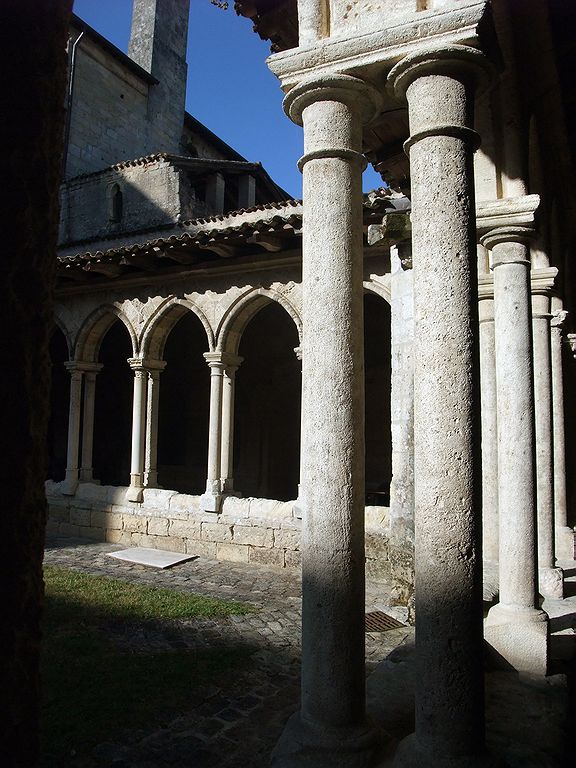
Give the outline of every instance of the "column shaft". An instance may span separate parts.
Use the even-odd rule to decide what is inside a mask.
[[[401,743],[395,759],[395,766],[465,766],[485,764],[482,650],[481,481],[479,412],[477,290],[473,153],[478,137],[472,129],[475,79],[488,65],[481,53],[459,45],[409,56],[392,70],[389,77],[398,95],[406,93],[411,136],[406,145],[410,158],[415,319],[414,427],[416,652],[415,733]]]
[[[223,372],[222,411],[222,418],[221,461],[221,491],[227,493],[234,491],[233,468],[234,419],[235,389],[235,377],[238,366],[242,359],[237,357],[238,365],[227,364]]]
[[[517,669],[541,673],[546,672],[547,638],[547,615],[537,609],[537,580],[534,439],[534,407],[530,286],[530,262],[527,244],[532,230],[519,227],[508,227],[488,233],[482,240],[493,252],[495,329],[496,337],[496,375],[498,415],[498,485],[499,529],[499,603],[491,609],[486,620],[485,635],[488,642],[503,658]]]
[[[480,364],[482,444],[482,508],[483,530],[483,556],[486,571],[497,567],[499,558],[498,507],[498,462],[497,439],[497,407],[494,308],[492,286],[486,286],[485,281],[480,285],[479,312]],[[490,580],[491,574],[484,575]]]
[[[536,464],[537,531],[538,551],[539,589],[542,596],[562,598],[563,594],[562,572],[555,567],[554,530],[554,501],[552,439],[552,390],[550,340],[550,297],[545,293],[532,293],[533,354],[534,370]]]
[[[73,361],[65,364],[71,375],[68,430],[67,455],[67,463],[65,481],[62,492],[66,495],[73,495],[76,490],[79,478],[79,470],[78,466],[80,437],[80,432],[82,385],[83,371],[78,369]]]
[[[162,367],[157,369],[149,369],[148,373],[147,394],[146,423],[145,458],[145,486],[151,488],[158,487],[157,454],[158,437],[159,399],[159,392],[160,374],[165,366],[162,363]]]
[[[574,531],[568,526],[566,488],[565,428],[564,419],[564,403],[562,347],[563,324],[568,314],[556,306],[561,302],[553,297],[553,309],[555,309],[551,322],[551,353],[552,377],[553,432],[554,486],[555,549],[557,561],[561,562],[574,560]]]
[[[219,512],[222,498],[220,485],[221,471],[222,410],[224,366],[221,353],[204,353],[210,369],[210,400],[209,423],[208,461],[206,491],[201,498],[202,508],[206,511]]]
[[[144,483],[144,453],[146,429],[146,404],[147,400],[146,393],[148,375],[140,360],[129,361],[134,373],[133,407],[132,430],[130,487],[127,493],[127,500],[135,502],[141,502]]]
[[[80,475],[80,480],[86,482],[93,482],[93,453],[94,419],[95,393],[97,370],[85,371],[84,384],[84,401],[83,416],[82,439],[82,457]]]

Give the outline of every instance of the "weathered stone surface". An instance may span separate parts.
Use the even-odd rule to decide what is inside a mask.
[[[294,550],[300,550],[301,532],[298,530],[294,530],[282,528],[283,529],[274,529],[274,548],[284,548]]]
[[[233,562],[249,562],[249,546],[230,543],[217,543],[216,548],[216,557],[220,560],[225,560]]]
[[[281,549],[271,549],[267,547],[251,546],[249,548],[249,561],[266,565],[284,568],[284,551]]]
[[[215,542],[219,542],[232,541],[232,526],[222,524],[201,522],[201,535],[202,539]]]
[[[271,548],[274,544],[274,533],[272,528],[264,528],[260,527],[235,525],[233,528],[233,541],[237,544],[249,544],[256,547],[264,547]]]
[[[70,523],[81,526],[91,526],[91,510],[88,508],[77,508],[74,504],[70,509]]]
[[[148,522],[149,518],[143,515],[138,515],[123,513],[122,516],[122,528],[133,533],[147,533]]]
[[[167,518],[159,517],[152,517],[149,518],[147,531],[149,535],[162,536],[167,536],[168,534],[169,521]]]

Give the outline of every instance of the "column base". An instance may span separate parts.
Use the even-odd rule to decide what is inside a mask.
[[[79,483],[77,476],[73,478],[66,478],[62,483],[60,487],[60,492],[64,495],[70,496],[74,496],[77,490]]]
[[[126,500],[135,503],[141,503],[143,500],[143,487],[139,486],[135,486],[131,485],[127,490],[126,495]]]
[[[217,494],[206,492],[200,498],[200,506],[202,510],[206,512],[210,512],[219,513],[222,505],[223,498],[221,494]]]
[[[575,544],[575,531],[569,527],[561,527],[555,529],[555,541],[556,559],[558,563],[571,562],[576,559]]]
[[[300,712],[296,712],[288,721],[271,757],[271,768],[348,768],[369,768],[374,765],[375,758],[380,754],[391,737],[368,724],[354,728],[331,728],[307,723],[301,719]]]
[[[539,592],[544,598],[563,599],[564,595],[563,584],[563,571],[559,568],[540,568],[538,573],[539,581]]]
[[[524,608],[504,605],[499,603],[489,610],[484,625],[484,639],[489,646],[488,655],[496,659],[497,663],[506,668],[512,668],[520,672],[526,672],[537,675],[546,675],[548,663],[549,633],[548,614],[536,608]]]
[[[453,757],[442,757],[431,754],[429,749],[422,748],[418,741],[415,733],[402,740],[397,750],[392,764],[393,768],[497,768],[503,765],[499,759],[484,751],[478,754]],[[379,764],[384,768],[384,764]]]

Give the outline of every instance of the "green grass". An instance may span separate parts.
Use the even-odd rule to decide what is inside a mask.
[[[201,684],[229,675],[234,669],[245,665],[249,650],[242,649],[194,651],[136,652],[124,649],[107,638],[106,629],[120,625],[125,633],[147,625],[162,626],[163,621],[244,614],[255,610],[252,606],[134,584],[56,568],[45,568],[46,592],[42,670],[44,691],[43,722],[43,766],[66,766],[89,754],[96,744],[116,738],[124,732],[158,722],[194,702],[194,690]]]

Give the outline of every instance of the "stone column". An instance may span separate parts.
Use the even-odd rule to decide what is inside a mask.
[[[494,302],[496,345],[496,377],[498,412],[498,495],[499,517],[499,602],[491,608],[486,619],[485,638],[501,657],[518,670],[545,674],[547,659],[547,615],[537,607],[537,580],[534,439],[534,409],[530,288],[530,261],[528,243],[533,233],[528,227],[511,226],[494,229],[482,238],[482,243],[493,252]]]
[[[389,558],[393,586],[391,596],[393,603],[408,605],[411,618],[413,613],[414,593],[414,308],[412,250],[410,242],[401,242],[390,249],[391,268],[391,421],[392,443],[392,478],[390,492]]]
[[[226,353],[223,357],[225,364],[223,373],[222,410],[221,464],[220,468],[221,478],[221,493],[237,495],[234,490],[233,464],[234,427],[235,387],[235,376],[239,366],[243,362],[243,358]]]
[[[146,427],[144,471],[144,485],[149,488],[158,488],[157,458],[158,430],[159,392],[160,375],[167,364],[163,361],[146,361],[146,367],[148,372],[147,391]]]
[[[292,120],[303,125],[305,153],[298,164],[303,173],[303,372],[301,472],[303,605],[302,614],[302,682],[301,709],[289,722],[273,755],[273,766],[368,766],[375,740],[365,714],[364,628],[364,405],[362,207],[361,176],[366,161],[361,153],[362,122],[374,115],[380,96],[361,80],[345,75],[328,75],[319,79],[301,82],[286,95],[285,108]]]
[[[132,358],[127,361],[134,373],[133,415],[132,424],[131,459],[130,486],[127,491],[126,500],[134,502],[141,502],[143,498],[144,476],[144,456],[146,429],[147,382],[148,372],[140,358]]]
[[[209,424],[208,463],[206,491],[201,497],[201,506],[204,511],[219,513],[222,501],[221,486],[221,456],[223,383],[225,364],[223,360],[223,354],[219,352],[209,352],[203,354],[210,368],[210,401]]]
[[[392,69],[389,78],[397,96],[407,97],[411,135],[405,145],[410,158],[412,205],[411,211],[415,314],[415,379],[414,412],[416,660],[416,731],[399,745],[394,766],[476,766],[490,764],[484,744],[482,616],[480,431],[478,427],[477,276],[476,260],[473,155],[479,137],[472,129],[475,85],[479,77],[486,77],[490,66],[481,51],[463,46],[449,46],[439,49],[429,49],[407,57]]]
[[[102,364],[91,364],[85,363],[83,367],[85,373],[84,378],[84,399],[82,433],[82,456],[80,474],[80,481],[85,482],[94,482],[93,473],[93,447],[95,392],[96,380],[97,373],[102,369]]]
[[[562,301],[557,297],[552,297],[551,340],[552,388],[554,480],[554,509],[556,561],[560,563],[574,561],[574,530],[568,526],[567,519],[565,444],[562,344],[563,329],[568,313],[562,309]]]
[[[550,342],[550,292],[554,279],[539,278],[539,274],[543,270],[532,270],[532,317],[535,413],[536,480],[538,561],[539,589],[542,597],[563,598],[563,578],[561,569],[555,567],[553,459],[552,430],[552,380]]]
[[[67,455],[67,462],[65,480],[61,490],[64,495],[74,495],[78,486],[79,476],[79,453],[82,387],[83,370],[76,361],[69,361],[64,364],[71,376],[69,409]]]
[[[491,274],[479,275],[479,323],[481,402],[482,446],[482,509],[483,531],[483,551],[485,588],[497,593],[497,575],[499,555],[498,490],[497,412],[497,403],[493,282]]]

